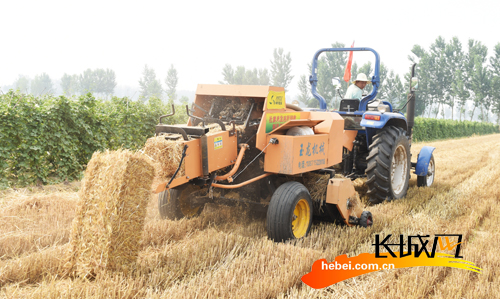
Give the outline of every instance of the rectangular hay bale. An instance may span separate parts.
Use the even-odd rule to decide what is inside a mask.
[[[124,150],[94,153],[88,164],[79,194],[80,199],[72,228],[67,268],[81,277],[90,277],[95,276],[102,271],[120,271],[127,272],[134,268],[138,255],[146,213],[147,204],[151,196],[151,189],[154,176],[154,169],[149,160],[145,155]]]
[[[166,180],[170,179],[178,168],[181,159],[184,146],[184,140],[166,140],[165,137],[159,136],[148,138],[143,150],[145,154],[154,160],[154,164],[157,177]],[[176,177],[180,177],[185,175],[185,160],[183,162]]]

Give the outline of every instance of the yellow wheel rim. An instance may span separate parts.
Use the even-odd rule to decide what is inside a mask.
[[[292,230],[295,238],[301,238],[305,236],[311,220],[310,217],[310,207],[306,199],[301,199],[295,207],[293,215],[292,226]]]
[[[201,207],[199,206],[193,209],[191,209],[189,201],[188,195],[194,191],[195,191],[200,188],[196,186],[190,186],[190,187],[183,189],[178,198],[180,209],[183,215],[188,218],[195,216],[198,212]]]

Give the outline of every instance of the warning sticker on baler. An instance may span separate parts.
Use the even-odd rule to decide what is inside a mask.
[[[266,114],[266,133],[268,133],[290,120],[300,119],[300,112],[288,112],[284,113],[270,113]]]
[[[223,148],[223,140],[222,142],[223,137],[221,136],[217,137],[215,137],[214,140],[214,150],[220,149]]]

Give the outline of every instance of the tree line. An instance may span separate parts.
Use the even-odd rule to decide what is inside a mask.
[[[70,75],[66,73],[62,76],[60,83],[63,95],[70,96],[80,94],[93,93],[107,97],[113,95],[116,84],[116,75],[114,71],[110,69],[98,69],[93,70],[89,69],[85,70],[82,74],[76,74]],[[13,85],[14,89],[18,90],[24,93],[39,96],[46,94],[54,94],[56,89],[56,84],[46,72],[41,74],[37,75],[32,79],[26,76],[20,75]]]
[[[94,93],[108,97],[113,95],[116,84],[116,76],[114,71],[110,69],[96,69],[94,70],[88,69],[79,75],[70,75],[65,73],[61,79],[61,87],[64,95],[69,96],[79,94]]]
[[[448,43],[443,37],[438,37],[428,50],[417,44],[412,49],[409,61],[418,63],[417,72],[419,80],[416,108],[416,116],[436,117],[441,116],[445,119],[445,107],[450,111],[453,120],[457,112],[459,120],[465,119],[467,112],[471,120],[476,116],[482,121],[489,121],[490,113],[496,114],[498,123],[500,119],[500,43],[494,47],[493,54],[488,60],[488,48],[480,42],[470,39],[464,48],[459,39],[454,36]],[[228,63],[222,68],[220,84],[269,85],[284,87],[287,92],[293,79],[291,64],[292,60],[290,52],[286,53],[282,48],[274,48],[269,68],[253,69],[240,65],[234,67]],[[116,84],[116,76],[114,71],[109,69],[87,69],[81,74],[64,74],[60,81],[63,94],[67,96],[82,95],[90,92],[107,98],[113,95]],[[318,61],[318,81],[317,90],[326,99],[329,110],[337,108],[343,95],[334,89],[331,78],[343,76],[349,52],[325,52]],[[161,99],[173,104],[177,99],[178,71],[171,65],[163,82],[157,77],[154,69],[146,65],[138,82],[139,88],[139,100],[144,102],[153,97]],[[378,98],[388,101],[394,106],[399,107],[406,103],[409,73],[400,76],[382,62],[380,66],[380,85]],[[22,92],[37,95],[54,93],[55,84],[45,72],[32,79],[20,75],[12,87]],[[307,73],[300,76],[297,85],[299,93],[296,99],[308,107],[318,107],[318,101],[312,97],[309,79],[311,64],[307,68]],[[373,75],[373,66],[370,61],[359,66],[355,61],[351,68],[352,80],[361,72],[369,76]],[[336,42],[331,47],[346,48],[345,44]],[[350,82],[342,82],[341,90],[345,92]],[[179,100],[186,105],[189,100],[186,96]],[[368,85],[364,90],[369,93],[372,87]]]
[[[144,102],[153,97],[163,99],[166,97],[168,103],[173,104],[177,99],[177,85],[179,80],[177,71],[172,63],[167,73],[167,76],[164,81],[166,85],[166,89],[163,88],[162,84],[160,79],[157,79],[156,74],[154,69],[147,66],[146,64],[143,70],[142,76],[139,81],[139,92],[140,90],[139,100]],[[180,102],[184,105],[188,103],[189,99],[185,96],[180,98]]]
[[[417,76],[419,80],[416,107],[416,115],[436,118],[440,117],[445,118],[445,105],[451,112],[451,119],[455,119],[455,111],[457,111],[459,120],[465,119],[468,113],[471,121],[476,114],[480,121],[489,121],[489,112],[497,115],[497,123],[500,123],[500,42],[494,48],[493,54],[488,60],[488,48],[479,41],[469,38],[465,51],[458,37],[454,37],[447,43],[443,37],[439,36],[427,50],[418,44],[413,47],[408,58],[411,63],[417,62]],[[318,91],[327,101],[329,108],[337,108],[342,95],[335,94],[331,79],[343,75],[349,52],[327,52],[318,60]],[[385,100],[398,107],[406,104],[408,85],[411,76],[409,72],[402,78],[391,70],[382,62],[380,66],[380,85],[378,98]],[[318,101],[311,96],[308,76],[302,75],[299,80],[298,85],[299,94],[298,99],[309,107],[318,107]],[[359,73],[364,73],[368,76],[372,76],[373,68],[371,62],[366,63],[359,68],[355,61],[352,66],[352,80]],[[337,42],[331,46],[337,48],[342,48],[346,45]],[[341,90],[346,91],[349,84],[343,81]],[[369,85],[364,89],[368,94],[373,88]],[[308,65],[309,73],[312,65]]]
[[[497,122],[500,122],[500,42],[494,47],[492,56],[488,59],[488,48],[479,41],[470,38],[464,48],[458,37],[453,37],[448,43],[440,35],[427,50],[416,44],[411,51],[416,57],[409,56],[410,61],[418,60],[419,65],[418,74],[420,80],[418,93],[419,100],[416,109],[418,115],[434,116],[436,118],[440,115],[444,117],[444,109],[446,105],[451,111],[451,116],[453,120],[455,111],[458,111],[458,120],[465,119],[467,110],[471,121],[476,114],[481,121],[489,121],[489,113],[491,112],[497,115]]]
[[[270,85],[284,87],[286,92],[293,78],[291,65],[292,61],[290,52],[286,53],[281,47],[273,50],[273,58],[271,61],[270,72],[267,68],[261,69],[247,69],[241,65],[234,68],[230,64],[226,64],[222,70],[223,80],[218,83],[225,84],[258,85]],[[343,75],[347,59],[348,52],[329,52],[318,60],[318,90],[321,95],[324,96],[330,109],[338,106],[340,99],[340,95],[336,94],[332,83],[332,78]],[[380,71],[381,75],[381,87],[378,94],[381,95],[392,103],[399,103],[405,95],[403,85],[399,75],[390,70],[382,63]],[[308,75],[301,75],[297,86],[300,94],[295,98],[308,107],[315,108],[319,107],[317,100],[312,97],[310,84],[308,79]],[[369,74],[374,70],[370,61],[359,67],[355,61],[351,70],[353,79],[359,73]],[[345,45],[337,42],[332,45],[332,47],[345,47]],[[348,84],[344,81],[342,85],[344,92],[347,88]],[[309,73],[312,65],[308,65]]]
[[[284,52],[283,48],[275,48],[273,52],[273,60],[271,60],[270,72],[267,68],[259,69],[247,69],[241,65],[234,68],[230,64],[226,64],[223,68],[222,72],[223,80],[218,82],[221,84],[252,85],[268,85],[284,87],[286,92],[294,76],[290,74],[292,70],[291,65],[292,60],[290,52],[286,53]]]
[[[114,91],[117,84],[115,70],[98,68],[93,70],[89,68],[80,74],[69,74],[65,73],[60,80],[60,85],[63,95],[67,96],[82,95],[89,93],[108,98],[114,95]],[[169,102],[173,103],[177,98],[178,73],[172,64],[169,70],[165,82],[167,87],[164,91],[160,80],[156,78],[155,70],[145,65],[142,76],[139,80],[139,100],[144,102],[153,97],[162,99],[166,96]],[[47,73],[42,73],[31,79],[27,76],[21,75],[17,78],[12,87],[20,92],[36,96],[47,95],[51,95],[56,93],[56,84]],[[186,102],[189,100],[185,97],[181,97],[181,102]]]

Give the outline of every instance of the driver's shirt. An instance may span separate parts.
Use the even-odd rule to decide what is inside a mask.
[[[351,84],[348,88],[344,97],[344,99],[357,99],[361,100],[363,90],[354,84]]]

